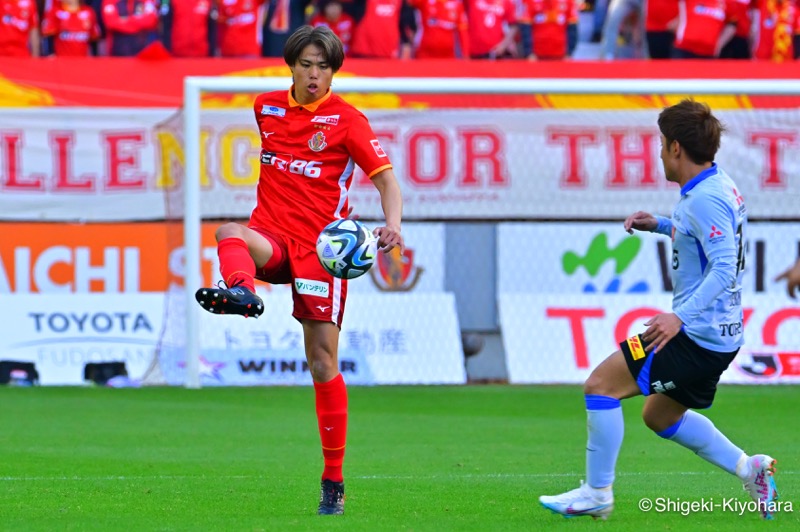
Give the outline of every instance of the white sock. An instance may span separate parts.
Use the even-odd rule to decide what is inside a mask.
[[[720,432],[708,418],[694,411],[688,410],[678,422],[664,431],[658,432],[659,436],[675,442],[695,452],[698,456],[730,473],[738,476],[738,466],[744,454],[742,450],[732,443],[725,435]]]

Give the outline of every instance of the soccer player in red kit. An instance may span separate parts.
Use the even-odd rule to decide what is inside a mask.
[[[726,0],[678,0],[679,14],[675,40],[671,57],[679,59],[704,58],[713,58],[718,57],[721,50],[736,33],[736,23],[733,15],[729,12]]]
[[[517,56],[516,44],[517,26],[516,7],[512,0],[466,0],[467,16],[469,24],[470,53],[472,58],[479,59],[490,59]]]
[[[36,3],[32,0],[0,0],[0,57],[39,57],[40,51],[39,18]]]
[[[341,514],[344,510],[344,484],[342,468],[345,450],[348,400],[345,383],[338,369],[338,341],[347,292],[347,281],[332,276],[323,269],[317,257],[315,247],[318,234],[329,222],[347,217],[349,211],[348,194],[356,164],[368,175],[379,193],[386,223],[373,231],[383,252],[405,247],[401,231],[402,196],[390,162],[364,115],[331,91],[332,78],[342,65],[344,58],[342,43],[327,26],[314,27],[302,26],[289,37],[284,48],[284,59],[292,72],[293,84],[290,89],[261,94],[255,98],[254,109],[261,141],[261,170],[257,190],[257,203],[247,226],[227,222],[216,230],[221,274],[228,288],[202,288],[196,292],[197,301],[209,312],[257,317],[263,310],[262,300],[255,293],[254,279],[276,284],[291,283],[294,303],[293,316],[302,323],[307,361],[314,383],[318,424],[324,460],[318,514]]]
[[[45,14],[42,24],[42,34],[46,37],[54,36],[54,51],[56,56],[86,57],[90,55],[90,43],[100,38],[100,30],[94,10],[90,7],[82,4],[80,0],[62,0]]]
[[[319,12],[310,20],[310,25],[314,27],[324,25],[330,27],[335,34],[339,37],[343,44],[345,55],[349,55],[350,44],[352,39],[352,35],[355,28],[355,21],[350,15],[344,12],[341,2],[337,0],[326,0],[321,3]]]
[[[456,36],[458,36],[462,58],[470,58],[470,50],[468,26],[468,21],[462,0],[410,0],[410,5],[418,10],[421,21],[421,37],[415,52],[415,58],[457,58],[456,43]]]

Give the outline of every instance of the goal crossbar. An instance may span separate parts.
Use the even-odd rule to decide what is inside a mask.
[[[336,78],[333,87],[339,92],[416,94],[595,94],[664,95],[668,94],[707,95],[743,94],[748,95],[800,95],[800,80],[786,79],[627,79],[483,78],[353,78]],[[200,147],[200,122],[201,98],[203,93],[255,93],[288,88],[289,82],[285,77],[201,77],[192,76],[184,78],[184,140],[185,144],[184,225],[186,321],[186,388],[200,388],[199,359],[200,353],[199,308],[191,303],[202,280],[201,270]]]

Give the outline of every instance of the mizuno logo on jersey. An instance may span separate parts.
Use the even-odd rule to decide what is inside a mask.
[[[286,109],[279,107],[274,106],[262,105],[261,115],[269,115],[273,116],[284,117],[286,113]]]
[[[314,116],[311,120],[312,123],[320,123],[330,125],[338,125],[338,120],[339,122],[340,115],[336,115],[324,116]]]

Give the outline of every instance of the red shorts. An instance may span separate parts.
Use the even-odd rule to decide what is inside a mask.
[[[269,240],[275,252],[273,256],[264,267],[257,269],[255,278],[271,284],[292,284],[292,290],[294,306],[292,315],[298,320],[307,319],[319,321],[332,322],[341,327],[347,292],[347,280],[337,278],[325,271],[319,261],[315,249],[258,227],[249,227]]]

